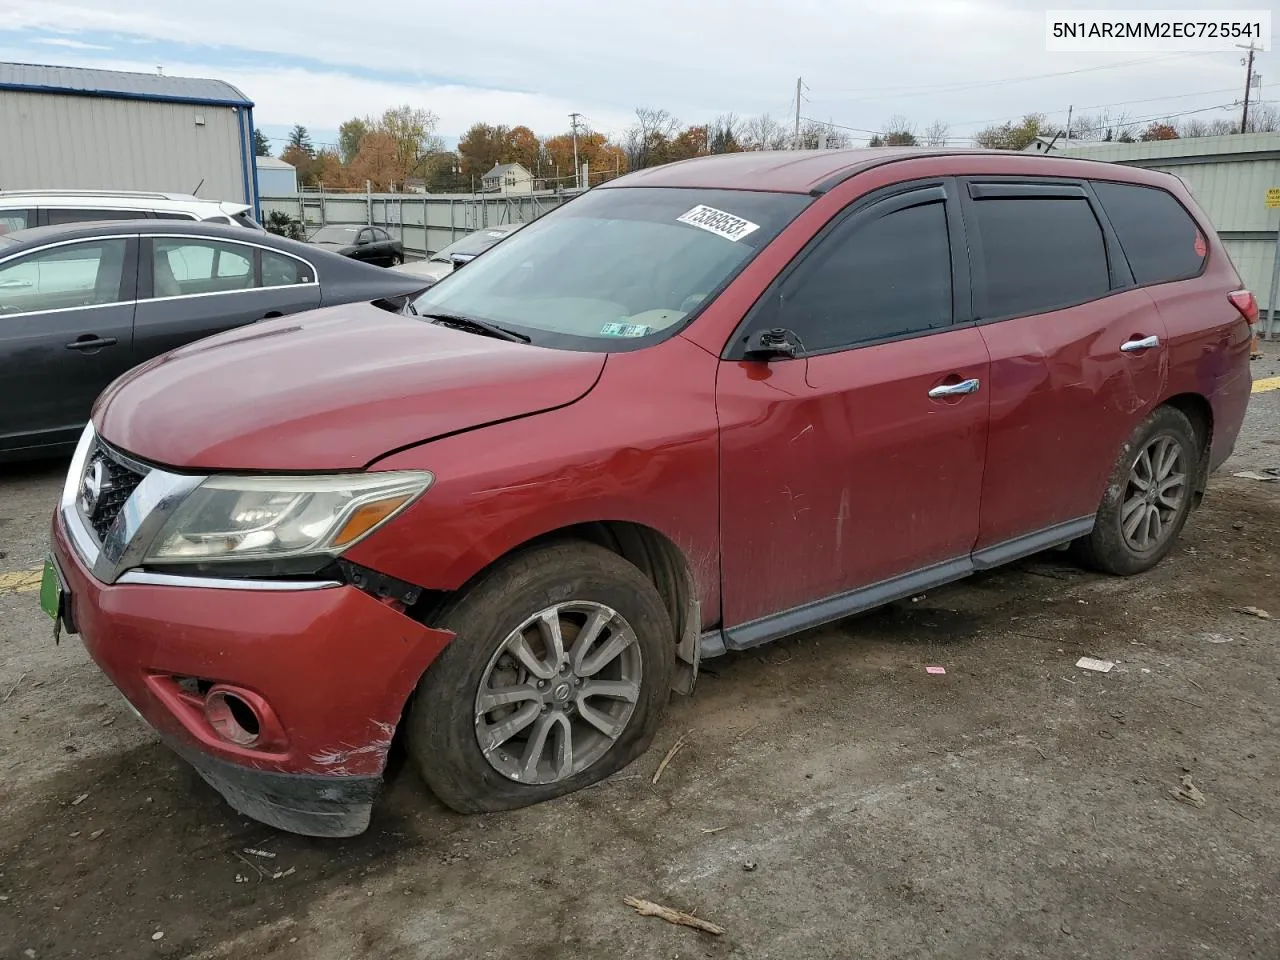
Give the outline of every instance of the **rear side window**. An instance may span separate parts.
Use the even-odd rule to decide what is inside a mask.
[[[267,287],[283,286],[312,282],[313,275],[309,267],[299,260],[265,249],[261,251],[262,286]]]
[[[14,231],[36,226],[33,211],[26,209],[6,209],[0,211],[0,235]]]
[[[1111,288],[1103,232],[1086,199],[1070,197],[984,198],[973,202],[980,241],[980,265],[986,282],[978,287],[981,318],[986,319],[1040,313],[1105,296]]]
[[[1138,284],[1162,283],[1197,276],[1202,269],[1207,252],[1205,239],[1191,216],[1172,195],[1158,188],[1127,184],[1095,182],[1093,187],[1117,235]]]
[[[797,332],[806,351],[812,353],[913,334],[950,325],[952,318],[952,273],[945,203],[940,201],[900,209],[870,221],[855,217],[838,226],[816,249],[812,258],[784,283],[779,323]]]
[[[154,211],[152,215],[157,219],[172,220],[179,220],[189,222],[194,221],[198,218],[188,214],[173,212]]]
[[[46,208],[45,213],[48,225],[56,225],[85,222],[139,219],[149,218],[148,212],[142,210],[124,209],[50,208]]]

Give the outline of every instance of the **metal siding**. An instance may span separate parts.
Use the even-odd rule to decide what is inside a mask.
[[[246,96],[231,84],[218,80],[72,67],[0,62],[0,87],[17,87],[38,88],[44,91],[64,91],[96,96],[117,96],[201,102],[227,102],[253,106]]]
[[[241,148],[239,108],[155,102],[57,94],[0,91],[0,129],[7,134],[0,138],[0,189],[122,189],[191,193],[203,179],[198,195],[204,199],[239,200],[245,193],[244,155]],[[206,124],[197,127],[195,117],[202,116]]]

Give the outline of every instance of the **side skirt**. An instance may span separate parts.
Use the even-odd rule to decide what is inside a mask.
[[[963,578],[976,571],[985,570],[1068,543],[1091,533],[1095,517],[1089,516],[1050,527],[985,548],[966,556],[946,561],[867,586],[812,602],[726,629],[715,629],[702,633],[699,639],[701,657],[707,660],[731,650],[744,650],[841,619]]]

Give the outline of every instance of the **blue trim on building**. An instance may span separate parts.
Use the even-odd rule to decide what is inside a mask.
[[[104,89],[96,90],[16,83],[0,83],[0,91],[9,91],[57,94],[67,96],[77,96],[173,103],[206,106],[216,106],[246,108],[254,107],[253,101],[214,99],[168,95],[113,91]]]
[[[246,108],[245,112],[248,119],[250,158],[252,178],[254,218],[261,223],[262,220],[260,202],[261,197],[257,164],[256,141],[256,129],[253,121],[252,108]]]
[[[253,193],[250,181],[250,173],[251,167],[247,164],[251,162],[251,152],[247,141],[246,128],[246,118],[247,110],[237,110],[237,126],[241,151],[242,179],[245,203],[256,210],[256,199]]]

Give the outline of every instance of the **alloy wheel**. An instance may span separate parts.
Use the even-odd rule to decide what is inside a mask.
[[[1182,444],[1174,436],[1159,434],[1150,440],[1135,460],[1130,471],[1120,515],[1121,530],[1127,546],[1140,553],[1147,553],[1160,547],[1175,528],[1175,521],[1188,493],[1186,459]]]
[[[475,700],[475,733],[483,755],[494,769],[513,780],[530,784],[553,784],[582,772],[603,757],[627,727],[641,693],[643,666],[640,643],[633,629],[618,612],[602,604],[586,601],[571,601],[550,606],[532,615],[507,636],[487,664]]]

